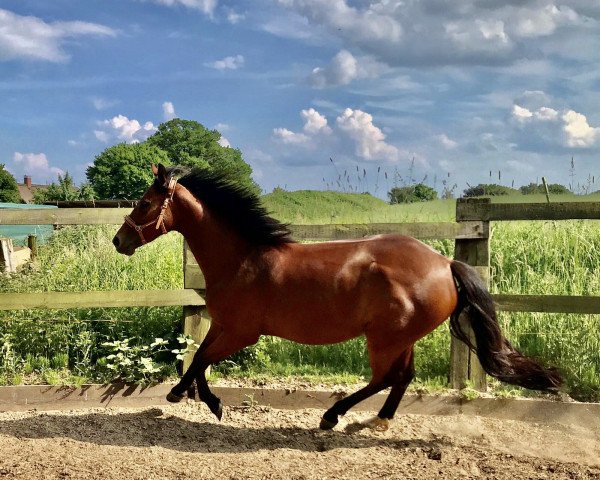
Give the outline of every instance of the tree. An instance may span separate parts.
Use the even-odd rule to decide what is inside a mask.
[[[86,171],[86,176],[98,199],[139,199],[153,181],[153,175],[150,167],[152,163],[157,164],[161,163],[167,166],[171,164],[168,154],[156,146],[147,143],[135,144],[127,144],[123,143],[108,148],[95,157],[94,163]]]
[[[543,184],[531,183],[529,185],[523,186],[519,188],[520,192],[525,195],[534,194],[545,194],[545,189]],[[570,190],[565,186],[560,184],[549,184],[548,189],[549,193],[554,194],[571,194]]]
[[[22,201],[15,178],[5,168],[5,164],[0,164],[0,202],[18,203],[22,203]]]
[[[64,176],[58,174],[58,183],[52,182],[47,188],[35,190],[33,199],[34,203],[41,204],[48,202],[63,201],[92,200],[94,197],[94,192],[89,184],[83,184],[79,189],[75,185],[73,179],[67,171]]]
[[[520,192],[513,188],[501,185],[495,184],[479,184],[473,187],[471,186],[463,191],[463,196],[466,197],[491,196],[501,196],[517,194]]]
[[[422,183],[416,183],[418,184],[402,187],[394,187],[388,194],[390,200],[390,204],[411,203],[427,201],[433,200],[438,198],[437,192],[431,187]]]
[[[172,162],[183,166],[208,168],[226,174],[228,178],[259,193],[261,188],[251,179],[252,168],[243,159],[240,150],[222,146],[218,143],[222,135],[216,130],[208,130],[201,124],[195,121],[176,119],[160,124],[156,133],[150,137],[145,143],[159,148],[167,153]]]

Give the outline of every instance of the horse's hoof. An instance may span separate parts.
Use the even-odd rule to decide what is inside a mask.
[[[381,418],[377,416],[375,416],[360,423],[366,427],[372,430],[380,432],[384,432],[388,430],[390,423],[389,419],[385,418]]]
[[[324,417],[323,417],[320,422],[320,429],[323,430],[330,430],[334,428],[337,424],[338,423],[337,419],[334,421],[329,420]]]
[[[223,412],[223,406],[221,401],[219,400],[217,405],[215,408],[211,408],[211,412],[216,416],[219,421],[221,421]]]
[[[172,391],[168,393],[166,397],[166,400],[171,403],[178,403],[182,401],[184,397],[174,394]]]
[[[196,390],[194,386],[194,384],[187,389],[187,395],[188,399],[193,400],[197,399],[196,398]]]

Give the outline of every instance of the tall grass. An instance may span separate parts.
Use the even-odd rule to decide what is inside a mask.
[[[600,295],[600,226],[595,221],[564,221],[560,222],[514,222],[498,224],[493,230],[491,243],[492,291],[508,293],[550,295]],[[565,374],[574,395],[581,399],[600,399],[600,317],[593,315],[528,313],[502,313],[500,317],[503,327],[512,341],[527,353],[559,366]]]
[[[51,370],[52,359],[66,354],[69,373],[62,381],[104,381],[95,365],[106,353],[101,343],[124,338],[134,338],[138,343],[149,344],[155,337],[172,338],[179,332],[182,313],[180,307],[163,307],[159,308],[137,308],[107,309],[95,308],[59,310],[0,311],[0,345],[5,351],[0,360],[0,384],[45,380],[43,376]],[[48,243],[39,249],[39,258],[27,270],[11,277],[0,276],[0,292],[42,292],[46,291],[71,292],[102,290],[175,289],[183,287],[182,266],[182,238],[173,233],[165,236],[141,249],[132,258],[117,254],[111,242],[115,227],[78,226],[62,228],[56,231]]]

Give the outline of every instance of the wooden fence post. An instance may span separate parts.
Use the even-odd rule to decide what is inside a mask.
[[[475,355],[463,342],[451,337],[451,362],[450,383],[452,388],[463,389],[469,380],[474,388],[480,391],[485,391],[487,387],[486,375]],[[455,259],[476,267],[489,289],[490,252],[489,247],[489,222],[484,220],[483,225],[484,234],[482,239],[455,239]],[[465,216],[463,211],[468,210],[478,211],[481,207],[490,203],[490,198],[483,199],[458,199],[456,206],[456,217],[458,221]],[[474,335],[465,316],[461,315],[460,322],[463,330],[468,332],[473,343],[475,343]]]
[[[16,271],[16,269],[12,261],[13,246],[12,239],[8,238],[0,238],[0,271],[7,273],[12,273]]]
[[[29,235],[28,238],[28,246],[31,252],[31,260],[34,260],[37,256],[38,252],[37,241],[37,236],[35,235]]]
[[[201,344],[207,333],[210,326],[210,318],[205,307],[187,306],[183,308],[183,331],[184,335],[190,335],[197,344]],[[194,257],[185,240],[183,241],[183,247],[184,288],[198,290],[204,293],[205,287],[204,277]],[[188,355],[186,355],[183,361],[183,371],[185,372],[190,365],[196,349],[192,349]]]

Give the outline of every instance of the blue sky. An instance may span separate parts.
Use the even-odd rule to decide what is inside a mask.
[[[55,180],[57,173],[69,171],[79,183],[85,180],[85,169],[102,150],[118,142],[144,141],[160,123],[175,116],[196,121],[222,132],[223,141],[239,149],[254,169],[254,177],[267,193],[277,186],[293,189],[337,187],[338,175],[352,171],[351,181],[342,184],[384,196],[388,188],[413,176],[441,190],[443,180],[460,192],[468,183],[497,182],[518,186],[541,179],[598,190],[600,185],[588,185],[589,176],[600,179],[600,2],[588,0],[511,0],[503,2],[492,0],[269,0],[241,1],[207,0],[0,0],[0,161],[20,180],[29,173],[37,184]],[[575,161],[575,172],[570,171],[571,156]]]

